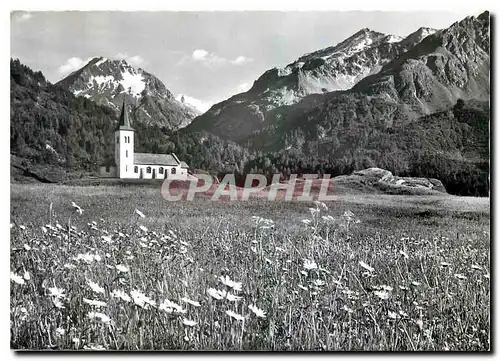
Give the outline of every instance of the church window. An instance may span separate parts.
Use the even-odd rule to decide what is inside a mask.
[[[151,167],[147,167],[147,173],[151,173]]]
[[[159,168],[159,173],[162,174],[163,174],[164,170],[164,168],[162,167]]]
[[[126,150],[126,156],[128,159],[128,150]]]
[[[171,174],[176,174],[176,168],[172,168],[171,170]]]
[[[127,173],[128,169],[128,165],[126,165],[126,168],[125,170]]]
[[[138,168],[136,165],[134,168],[134,173],[138,173]]]

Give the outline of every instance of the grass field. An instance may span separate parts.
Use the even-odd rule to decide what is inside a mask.
[[[161,198],[159,189],[134,186],[62,186],[43,184],[11,184],[11,347],[16,349],[209,350],[490,350],[490,199],[446,196],[339,195],[337,200],[326,205],[300,202],[270,201],[257,199],[246,202],[212,202],[207,199],[168,203]],[[83,209],[82,215],[75,211],[72,201]]]

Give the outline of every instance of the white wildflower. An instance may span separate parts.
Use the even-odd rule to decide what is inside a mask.
[[[115,266],[118,271],[124,273],[129,272],[129,268],[128,268],[125,266],[121,264],[119,264]]]
[[[318,267],[315,261],[313,260],[304,259],[303,268],[304,268],[309,271],[310,270],[317,269]]]
[[[353,313],[354,311],[346,305],[344,305],[342,309],[348,313]]]
[[[98,312],[90,312],[89,311],[88,316],[90,319],[97,319],[106,324],[110,323],[111,321],[111,319],[106,315],[102,313]]]
[[[462,274],[454,274],[455,277],[460,280],[464,280],[468,278]]]
[[[387,291],[383,290],[381,291],[374,291],[374,294],[378,297],[383,300],[387,300],[390,296],[390,293]]]
[[[119,298],[123,300],[123,301],[130,302],[131,300],[130,296],[123,291],[121,290],[113,290],[111,294],[112,297]]]
[[[72,202],[72,205],[76,212],[80,214],[80,216],[83,212],[83,209],[74,202]]]
[[[220,291],[216,289],[212,288],[208,288],[210,289],[207,289],[207,293],[213,298],[219,300],[224,299],[226,294],[225,291]]]
[[[388,317],[391,319],[396,319],[398,318],[398,314],[396,312],[388,311]]]
[[[56,335],[58,336],[62,336],[66,334],[64,333],[66,333],[64,329],[60,327],[59,327],[54,331],[56,331]]]
[[[262,318],[266,318],[266,312],[263,310],[252,304],[247,307],[256,315],[256,316]]]
[[[195,301],[192,300],[185,297],[181,298],[181,301],[185,302],[191,305],[196,307],[200,307],[201,306],[199,302]]]
[[[220,276],[220,282],[236,291],[241,291],[242,287],[242,283],[233,281],[227,275],[224,277],[225,276]]]
[[[234,295],[228,292],[226,295],[226,299],[231,302],[235,302],[241,300],[242,298],[242,297]]]
[[[112,237],[109,235],[104,235],[100,237],[102,238],[104,242],[108,243],[112,243]]]
[[[409,257],[409,256],[405,251],[401,250],[398,252],[406,259],[410,258]]]
[[[28,244],[24,244],[24,246],[23,246],[26,251],[30,251],[31,249],[31,248]]]
[[[315,279],[317,280],[314,280],[313,284],[317,287],[321,287],[325,285],[327,283],[324,281],[319,279]]]
[[[63,299],[67,296],[63,293],[65,292],[64,289],[56,287],[50,287],[52,288],[48,288],[49,294],[49,296],[51,296],[55,298],[56,299]]]
[[[145,295],[141,292],[137,290],[134,290],[130,293],[135,304],[142,308],[147,309],[149,305],[150,306],[156,307],[156,302],[150,298]]]
[[[373,273],[375,269],[364,262],[363,261],[359,261],[359,265],[363,268],[370,272],[371,273]]]
[[[303,219],[302,222],[303,223],[306,225],[309,225],[311,222],[311,220],[307,219]]]
[[[184,313],[188,312],[179,305],[167,299],[165,299],[165,301],[161,304],[159,305],[159,309],[164,311],[168,313],[173,313],[175,312],[184,314]]]
[[[101,287],[96,283],[92,282],[91,280],[87,280],[87,282],[90,288],[96,293],[100,293],[105,294],[105,289]]]
[[[228,310],[224,312],[229,316],[239,321],[244,321],[245,319],[245,317],[232,311]]]
[[[106,302],[101,301],[97,300],[92,300],[84,298],[83,297],[83,302],[88,304],[92,306],[99,307],[105,307],[107,305]]]
[[[11,271],[10,276],[11,281],[13,281],[18,284],[25,284],[25,280],[20,276],[13,272],[12,273]]]
[[[143,232],[147,232],[148,230],[145,226],[141,225],[139,227]]]
[[[189,320],[185,318],[184,317],[182,323],[187,326],[192,327],[196,325],[198,323],[192,320]]]
[[[25,272],[23,276],[24,279],[27,280],[27,281],[31,279],[30,275],[28,271],[25,271]]]
[[[482,270],[482,267],[478,265],[474,264],[473,265],[472,263],[471,268],[477,270]]]
[[[143,213],[137,209],[135,209],[135,213],[141,217],[141,218],[145,218],[145,217],[144,213]]]

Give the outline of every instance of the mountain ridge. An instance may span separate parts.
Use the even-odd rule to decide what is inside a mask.
[[[184,127],[190,123],[195,116],[202,114],[194,108],[187,106],[176,100],[173,94],[157,77],[141,68],[132,67],[126,60],[114,60],[101,57],[95,57],[81,68],[73,72],[55,84],[67,89],[77,96],[85,97],[99,104],[108,106],[118,113],[124,100],[131,105],[133,110],[132,119],[146,124],[156,124],[166,127],[171,130],[176,130]]]

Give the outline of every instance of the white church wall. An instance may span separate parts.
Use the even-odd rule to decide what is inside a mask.
[[[119,178],[134,178],[133,172],[134,160],[134,131],[128,130],[119,130],[115,132],[115,162],[117,166],[117,174]]]

